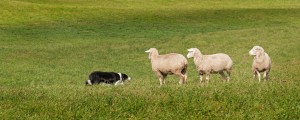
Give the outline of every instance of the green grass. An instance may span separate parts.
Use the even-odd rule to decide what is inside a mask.
[[[254,2],[250,0],[209,0],[205,1],[189,0],[146,0],[142,1],[134,0],[1,0],[0,6],[0,118],[5,119],[300,119],[300,83],[299,79],[300,69],[299,55],[300,41],[300,0],[258,0]],[[205,54],[211,54],[221,52],[229,54],[235,63],[231,81],[227,83],[222,83],[219,75],[213,75],[209,84],[199,84],[198,76],[193,61],[189,58],[188,81],[186,85],[178,85],[178,78],[174,76],[167,76],[166,85],[160,87],[158,79],[153,74],[148,56],[144,51],[155,46],[161,54],[174,52],[186,55],[188,48],[197,47]],[[260,83],[252,79],[251,68],[252,59],[247,52],[255,45],[262,45],[272,58],[272,69],[270,75],[270,81]],[[126,73],[134,79],[130,82],[126,82],[124,86],[113,86],[105,85],[85,86],[84,82],[87,78],[88,74],[94,70],[113,71]]]

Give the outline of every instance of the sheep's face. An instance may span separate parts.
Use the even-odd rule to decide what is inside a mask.
[[[190,49],[188,49],[188,51],[187,58],[191,58],[194,57],[195,50],[192,48]]]
[[[262,52],[263,54],[264,50],[262,47],[258,46],[254,46],[249,52],[249,55],[256,56],[260,56],[261,54]]]
[[[151,56],[152,52],[156,50],[155,48],[151,48],[148,50],[144,52],[149,53],[149,59],[151,59]]]

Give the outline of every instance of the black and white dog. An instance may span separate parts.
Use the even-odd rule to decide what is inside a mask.
[[[123,81],[127,80],[131,80],[131,78],[127,75],[122,73],[108,72],[95,71],[93,72],[89,75],[89,79],[86,81],[86,85],[90,85],[103,83],[110,84],[118,85],[119,84],[123,84]]]

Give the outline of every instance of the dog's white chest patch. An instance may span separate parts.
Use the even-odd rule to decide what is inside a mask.
[[[119,80],[114,84],[116,85],[120,85],[118,84],[123,85],[122,74],[120,73],[118,73],[120,78],[120,80]]]

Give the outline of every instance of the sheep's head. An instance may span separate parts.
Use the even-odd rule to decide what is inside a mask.
[[[254,46],[249,52],[249,55],[254,56],[260,56],[263,52],[264,54],[264,49],[262,47],[258,46]]]
[[[196,49],[197,50],[199,49],[196,48],[192,48],[188,49],[188,51],[187,58],[191,58],[195,56]]]
[[[158,52],[156,48],[151,48],[148,50],[144,52],[149,53],[149,59],[151,59],[151,56],[154,52],[154,54],[158,54]]]

